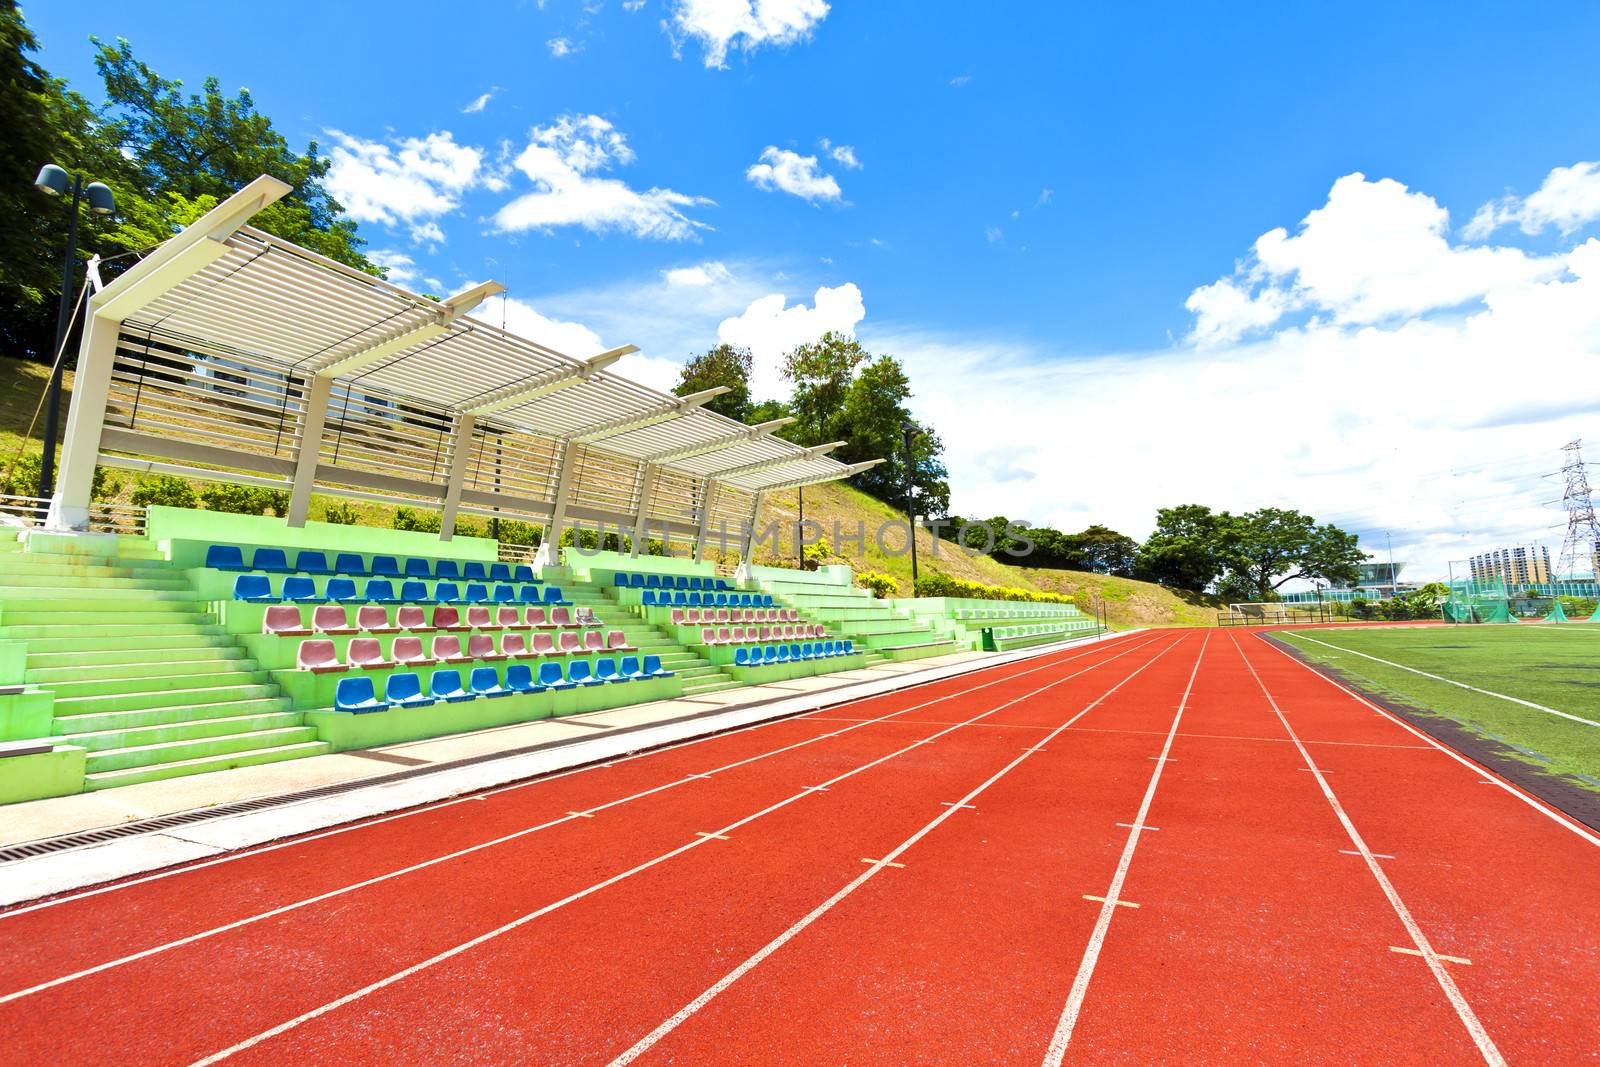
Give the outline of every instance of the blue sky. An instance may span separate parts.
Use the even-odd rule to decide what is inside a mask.
[[[908,362],[919,406],[950,444],[956,507],[1069,525],[1103,520],[1142,535],[1157,506],[1195,498],[1226,507],[1292,504],[1374,534],[1393,528],[1398,548],[1432,571],[1486,541],[1558,537],[1538,474],[1559,465],[1558,445],[1584,431],[1595,389],[1495,374],[1500,359],[1582,378],[1600,332],[1581,312],[1600,280],[1574,269],[1600,217],[1596,98],[1600,8],[1550,5],[1517,16],[1497,4],[1079,10],[1063,5],[674,0],[481,4],[276,4],[218,17],[223,4],[77,2],[27,6],[47,67],[97,96],[87,36],[124,37],[164,76],[248,86],[292,142],[314,137],[341,162],[336,183],[370,241],[414,287],[446,293],[491,276],[510,286],[512,302],[490,312],[572,348],[635,342],[634,374],[667,385],[677,360],[724,337],[754,346],[770,383],[777,350],[813,328],[842,327]],[[1273,425],[1270,462],[1241,429]]]

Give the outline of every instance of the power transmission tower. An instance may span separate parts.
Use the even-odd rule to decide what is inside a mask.
[[[1562,501],[1568,519],[1567,530],[1555,573],[1551,575],[1553,585],[1557,576],[1563,574],[1570,578],[1578,574],[1580,562],[1585,571],[1595,575],[1597,556],[1600,551],[1600,526],[1591,497],[1591,489],[1581,451],[1581,439],[1575,439],[1561,448],[1568,455],[1561,472],[1565,486]]]

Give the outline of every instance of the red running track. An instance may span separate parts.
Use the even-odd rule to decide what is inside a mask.
[[[1318,675],[1250,631],[1168,632],[1126,637],[502,789],[0,913],[0,1044],[7,1062],[1063,1063],[1136,1062],[1594,1062],[1600,1059],[1600,839]]]

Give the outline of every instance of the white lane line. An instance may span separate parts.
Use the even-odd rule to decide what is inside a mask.
[[[1134,828],[1135,824],[1124,822],[1116,822],[1117,827],[1130,828]],[[1153,826],[1146,825],[1142,827],[1142,831],[1159,831],[1161,828]]]
[[[1437,953],[1347,814],[1338,798],[1322,775],[1268,688],[1236,639],[1231,636],[1240,655],[1289,737],[1294,740],[1302,758],[1310,765],[1322,794],[1330,806],[1412,940],[1416,952],[1425,962],[1478,1048],[1485,1062],[1496,1067],[1504,1067],[1505,1060],[1443,963],[1443,958]]]
[[[1446,962],[1469,966],[1471,965],[1471,960],[1461,957],[1439,954],[1438,959]],[[1424,954],[1417,949],[1398,946],[1389,946],[1392,952],[1417,956],[1421,956]]]
[[[959,810],[951,807],[913,834],[882,859],[875,861],[863,860],[875,864],[746,960],[611,1062],[610,1067],[626,1067],[750,971],[777,951],[887,866],[900,866],[894,861]],[[1104,701],[1182,641],[1180,637],[1106,691],[1035,745],[1030,747],[963,798],[962,803],[969,803],[1030,756],[1042,750],[1041,746]],[[1019,699],[1029,699],[1043,689]]]
[[[1589,726],[1600,727],[1599,722],[1542,705],[1534,702],[1481,688],[1428,672],[1341,646],[1334,645],[1300,634],[1302,639],[1327,648],[1365,658],[1389,666],[1482,695],[1488,696]]]
[[[698,838],[549,904],[522,915],[502,925],[300,1015],[195,1062],[194,1067],[205,1067],[248,1049],[517,929],[541,917],[706,844],[708,838]],[[1133,645],[1116,655],[1088,666],[972,717],[968,722],[976,722],[1155,642],[1152,640]],[[813,789],[804,789],[721,828],[715,832],[726,834],[811,795]],[[915,749],[917,744],[913,743],[824,781],[823,786],[832,786]],[[966,722],[949,727],[935,737],[963,728]],[[1148,662],[1153,662],[1173,646],[1169,645]],[[938,822],[954,813],[951,809],[941,813]],[[884,859],[893,860],[894,853]]]
[[[966,808],[976,810],[975,805],[957,802],[940,802],[942,806],[948,806],[956,808]]]
[[[1122,900],[1087,894],[1083,894],[1083,899],[1109,905],[1125,907],[1137,909],[1141,906],[1138,903]]]
[[[639,800],[707,776],[701,774],[686,776],[594,807],[586,813],[573,813],[524,828],[505,835],[356,882],[98,964],[0,996],[0,1005],[259,922],[276,917],[393,879],[457,859],[561,825],[579,817],[592,818],[594,813]],[[903,713],[890,712],[878,719],[865,721],[727,764],[715,769],[715,773],[731,770],[860,729]],[[1126,650],[1083,669],[1080,673],[1112,661],[1150,643],[1146,641],[1132,644]],[[973,690],[928,701],[936,703]],[[975,688],[986,688],[998,682],[992,682]],[[1030,675],[1041,668],[1021,673]]]
[[[1355,850],[1347,850],[1341,849],[1340,854],[1355,856],[1364,856],[1362,852]],[[1379,859],[1393,859],[1396,857],[1392,854],[1377,853],[1373,852],[1372,856]]]
[[[905,864],[890,861],[886,859],[876,859],[863,857],[861,862],[876,867],[904,868]]]
[[[708,734],[674,743],[662,749],[650,749],[598,764],[574,767],[476,792],[472,795],[435,801],[415,808],[355,821],[311,834],[246,849],[144,875],[54,897],[0,912],[0,923],[6,919],[84,899],[158,881],[364,829],[509,792],[536,788],[557,780],[681,750],[697,745],[786,723],[816,718],[816,711],[749,724],[727,732]],[[1047,662],[896,712],[875,718],[852,720],[866,726],[895,716],[1088,656],[1113,646],[1100,643],[1067,655],[1049,657]],[[845,704],[869,705],[907,691],[900,690],[866,696]],[[934,687],[952,679],[940,679],[926,684]],[[1004,670],[1006,664],[989,670]],[[818,739],[836,736],[828,733]]]
[[[1484,768],[1360,694],[1261,636],[1257,635],[1259,640],[1286,659],[1347,696],[1412,734],[1479,776],[1486,772]],[[1540,813],[1591,844],[1600,847],[1600,837],[1554,808],[1510,783],[1499,779],[1486,779],[1479,777],[1481,783],[1495,785]]]
[[[726,841],[731,839],[727,835],[713,832],[696,832],[696,836],[705,839]]]
[[[1209,642],[1209,632],[1204,639],[1149,782],[1103,902],[1043,1061],[1045,1067],[1060,1067],[1082,1008],[1092,976],[1120,896],[1121,891],[1171,748]]]

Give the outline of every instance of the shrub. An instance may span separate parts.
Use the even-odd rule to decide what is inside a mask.
[[[140,479],[130,498],[133,504],[140,507],[163,506],[186,508],[196,508],[199,504],[198,497],[192,485],[184,479],[172,475],[158,474]]]
[[[991,586],[956,578],[936,571],[918,577],[915,592],[918,597],[945,597],[1047,603],[1075,603],[1074,596],[1048,593],[1042,593],[1011,587]]]
[[[287,513],[290,495],[287,491],[219,482],[207,484],[199,493],[199,501],[208,510],[228,513],[261,515],[270,512],[281,517]]]
[[[486,531],[483,523],[478,520],[470,518],[461,518],[456,520],[453,529],[453,536],[472,537],[481,537],[485,536]]]
[[[442,529],[442,517],[438,512],[421,511],[407,507],[400,507],[395,510],[392,525],[397,530],[437,533]]]
[[[358,525],[358,510],[349,502],[340,500],[327,502],[324,507],[324,522],[335,525]]]
[[[833,556],[832,548],[825,537],[820,537],[816,542],[805,545],[801,561],[802,569],[809,571],[815,571],[828,562]]]
[[[870,589],[878,599],[887,599],[896,596],[899,590],[898,583],[894,577],[885,573],[872,571],[862,571],[855,575],[856,584],[863,588]]]
[[[541,529],[535,524],[528,521],[500,518],[498,528],[498,540],[502,543],[526,546],[537,546],[541,540]]]

